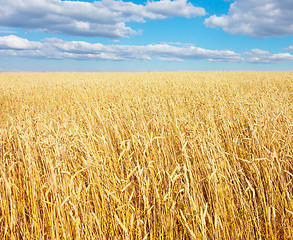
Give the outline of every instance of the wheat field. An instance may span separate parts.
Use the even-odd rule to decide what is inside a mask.
[[[178,72],[174,73],[0,73],[0,239],[181,239],[293,239],[293,72]]]

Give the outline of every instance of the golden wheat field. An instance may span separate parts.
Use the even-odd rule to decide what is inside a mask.
[[[0,239],[175,239],[293,239],[293,72],[178,72],[174,73],[0,73]]]

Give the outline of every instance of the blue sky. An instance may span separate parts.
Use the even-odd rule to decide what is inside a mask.
[[[109,0],[89,1],[33,0],[0,0],[0,71],[166,71],[229,70],[293,70],[293,0],[240,0],[236,1],[228,0],[159,0],[151,1]]]

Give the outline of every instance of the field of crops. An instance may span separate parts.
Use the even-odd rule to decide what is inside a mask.
[[[293,72],[179,72],[175,73],[0,73],[0,239],[171,239],[293,239]]]

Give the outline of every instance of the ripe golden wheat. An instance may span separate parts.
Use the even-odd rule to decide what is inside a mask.
[[[185,73],[52,73],[35,74],[5,73],[0,74],[0,239],[293,239],[293,72],[193,72]]]

